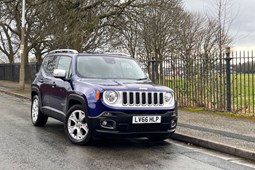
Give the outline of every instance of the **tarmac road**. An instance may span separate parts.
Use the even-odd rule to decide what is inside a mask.
[[[78,146],[71,144],[64,134],[63,124],[57,121],[50,119],[44,128],[34,127],[30,120],[30,102],[1,93],[0,94],[0,169],[77,169],[204,169],[250,169],[255,168],[255,164],[238,158],[187,145],[171,140],[167,140],[164,142],[154,143],[144,139],[130,139],[108,140],[99,140],[90,146]]]

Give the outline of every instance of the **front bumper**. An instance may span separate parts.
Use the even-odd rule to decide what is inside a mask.
[[[168,137],[175,131],[178,117],[177,110],[167,111],[163,112],[161,111],[157,113],[157,111],[148,113],[146,114],[142,112],[135,112],[135,113],[115,111],[105,112],[99,116],[95,118],[89,118],[89,125],[92,132],[94,136],[98,136],[113,137],[113,136],[124,137]],[[161,123],[153,124],[132,124],[132,116],[161,116]],[[108,122],[110,124],[104,125],[104,122]]]

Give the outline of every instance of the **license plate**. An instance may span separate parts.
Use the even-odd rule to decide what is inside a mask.
[[[161,123],[161,116],[133,116],[132,119],[132,123],[135,124],[150,124],[157,123]]]

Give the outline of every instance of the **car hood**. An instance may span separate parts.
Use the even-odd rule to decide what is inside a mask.
[[[157,85],[153,84],[150,80],[143,80],[139,81],[135,80],[113,80],[109,79],[105,80],[99,79],[101,80],[95,79],[80,79],[79,82],[93,86],[99,88],[103,90],[122,90],[141,91],[172,91],[171,89],[164,86]]]

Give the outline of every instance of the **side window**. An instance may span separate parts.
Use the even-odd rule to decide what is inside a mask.
[[[59,59],[57,67],[57,69],[62,69],[66,71],[66,74],[68,78],[71,74],[70,73],[71,57],[65,56],[61,56]]]
[[[58,57],[56,56],[48,56],[48,57],[44,59],[43,66],[43,68],[47,76],[53,76],[53,70],[55,69]]]

